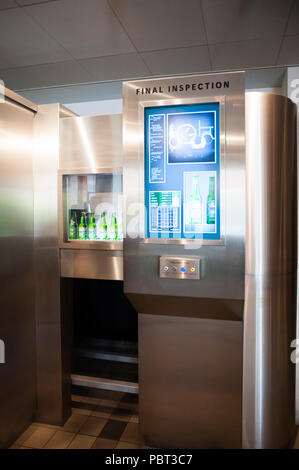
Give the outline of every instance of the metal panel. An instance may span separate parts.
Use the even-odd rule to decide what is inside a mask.
[[[244,302],[240,300],[212,299],[204,298],[200,299],[192,297],[182,296],[148,295],[131,293],[126,295],[127,296],[137,312],[153,315],[173,315],[183,317],[185,316],[199,318],[203,318],[240,321],[243,317]]]
[[[95,279],[118,280],[123,280],[123,255],[122,251],[105,251],[81,250],[61,249],[61,277]]]
[[[163,257],[163,256],[159,258],[159,272],[160,278],[166,278],[168,277],[173,278],[200,280],[200,258],[190,257]]]
[[[57,223],[58,215],[58,184],[57,173],[59,162],[59,104],[52,104],[39,106],[35,122],[35,136],[36,146],[34,175],[35,181],[35,196],[34,200],[35,216],[35,265],[37,345],[37,392],[38,402],[37,419],[42,422],[54,424],[62,424],[71,412],[70,391],[70,379],[68,375],[70,367],[67,360],[67,334],[64,330],[68,319],[66,314],[62,319],[60,300],[60,270]]]
[[[164,448],[237,448],[241,446],[241,404],[242,382],[242,322],[220,321],[172,316],[139,314],[139,409],[141,433],[147,444]]]
[[[297,151],[297,182],[299,179],[299,167],[298,163],[299,159],[299,100],[298,86],[299,67],[289,67],[285,74],[286,88],[287,94],[297,106],[297,122],[296,129]],[[296,395],[295,405],[296,409],[296,424],[299,425],[299,362],[296,365],[296,385],[295,389]],[[296,338],[299,338],[299,276],[298,263],[297,270],[297,319],[296,334]],[[299,209],[298,196],[299,194],[297,189],[297,225],[299,221]],[[298,248],[299,244],[299,236],[297,239],[297,263],[298,259],[299,252]],[[297,233],[299,233],[299,230],[297,226]]]
[[[84,376],[72,374],[71,379],[72,377],[72,384],[83,387],[101,389],[121,392],[128,393],[138,394],[138,384],[133,382],[129,382],[96,377]]]
[[[121,114],[110,115],[86,117],[71,117],[61,119],[60,162],[59,169],[70,169],[74,170],[86,168],[92,169],[105,168],[113,168],[122,167],[122,115]]]
[[[13,91],[9,89],[5,88],[5,95],[9,100],[13,101],[18,104],[34,112],[37,112],[38,106],[24,97],[19,95]]]
[[[289,445],[295,434],[295,410],[294,406],[295,392],[295,368],[290,359],[290,341],[295,338],[296,296],[297,240],[295,131],[295,106],[285,97],[264,93],[248,93],[246,97],[247,223],[246,246],[246,288],[244,322],[243,402],[243,448],[277,448]]]
[[[83,243],[77,240],[68,241],[66,232],[67,228],[67,217],[65,189],[63,186],[63,175],[77,175],[107,173],[122,173],[123,169],[122,124],[122,115],[114,114],[116,115],[106,115],[86,117],[72,117],[60,119],[60,160],[59,183],[58,189],[59,197],[59,243],[61,248],[84,250],[122,250],[123,243],[120,241],[113,242],[85,241]],[[87,275],[83,277],[91,277]]]
[[[140,421],[141,431],[148,444],[164,448],[232,448],[241,446],[242,343],[242,330],[245,260],[245,208],[244,75],[240,73],[179,77],[124,83],[124,190],[126,205],[126,235],[124,243],[124,287],[126,293],[139,313],[139,355]],[[216,244],[201,243],[196,240],[167,240],[164,244],[144,238],[144,107],[214,102],[220,102],[221,240]],[[170,258],[200,258],[200,279],[161,279],[157,268],[159,257]],[[228,87],[221,86],[224,82],[229,83]]]
[[[35,376],[35,329],[34,306],[33,239],[33,125],[34,113],[16,103],[8,100],[0,105],[1,122],[0,127],[0,232],[0,285],[0,338],[5,344],[5,355],[6,363],[0,365],[0,447],[4,448],[10,445],[17,437],[33,421],[36,407]]]
[[[123,118],[124,140],[124,191],[126,203],[126,227],[137,227],[133,238],[126,235],[124,243],[124,288],[126,293],[136,293],[203,298],[244,299],[245,239],[245,166],[244,135],[244,77],[242,73],[192,76],[130,82],[124,83],[124,114]],[[220,101],[220,120],[223,126],[220,141],[222,165],[221,172],[222,188],[226,188],[221,196],[222,204],[222,220],[226,222],[222,228],[223,245],[218,246],[201,246],[184,240],[184,244],[179,245],[151,243],[143,243],[144,231],[144,211],[142,210],[144,198],[144,107],[216,101]],[[188,248],[188,256],[200,256],[204,274],[197,283],[192,280],[160,279],[157,270],[157,260],[159,256],[184,256]],[[229,88],[212,88],[212,84],[225,82],[229,81]],[[143,94],[137,90],[154,89],[159,92],[150,94]],[[183,91],[168,91],[180,86]],[[200,91],[195,84],[202,84]]]

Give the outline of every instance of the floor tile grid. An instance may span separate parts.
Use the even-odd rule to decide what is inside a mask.
[[[129,400],[129,403],[124,400],[117,401],[87,397],[77,396],[73,396],[73,412],[71,416],[64,426],[55,426],[39,423],[33,423],[14,444],[11,448],[22,448],[39,449],[43,448],[52,449],[92,448],[97,449],[128,448],[145,448],[140,440],[138,430],[138,426],[137,399]]]

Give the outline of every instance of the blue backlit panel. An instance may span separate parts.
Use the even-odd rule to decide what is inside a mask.
[[[147,238],[180,239],[220,239],[220,169],[219,146],[219,103],[205,103],[199,104],[145,108],[145,196],[147,219]]]

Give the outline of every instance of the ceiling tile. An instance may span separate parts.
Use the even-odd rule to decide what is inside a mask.
[[[146,51],[198,45],[206,44],[206,40],[201,11],[201,6],[200,1],[195,0],[110,0],[110,4],[118,16],[132,40],[138,51]]]
[[[104,81],[120,79],[126,79],[142,77],[151,75],[149,71],[139,55],[136,53],[132,53],[128,54],[125,54],[80,60],[79,63],[93,76],[95,80]]]
[[[77,59],[110,55],[123,53],[136,52],[127,35],[113,13],[106,0],[61,0],[34,6],[25,7],[26,12],[34,18],[40,24],[64,47],[68,50],[73,57]]]
[[[23,90],[16,90],[21,95],[37,104],[52,103],[74,103],[112,99],[122,98],[122,81],[116,81],[114,82],[94,83],[74,86],[56,87],[42,89],[22,91]]]
[[[6,68],[44,63],[60,61],[66,60],[71,58],[67,52],[59,45],[38,25],[29,17],[24,13],[23,9],[19,8],[0,11],[0,68]]]
[[[299,1],[297,0],[298,1],[294,1],[290,17],[289,19],[287,28],[286,33],[288,35],[295,34],[299,34]]]
[[[290,9],[292,0],[270,0],[249,0],[202,0],[204,16],[208,39],[208,43],[216,43],[264,38],[270,35],[274,35],[282,37]]]
[[[48,64],[4,70],[0,71],[0,77],[8,88],[15,89],[23,89],[38,88],[52,86],[59,86],[94,81],[86,70],[84,70],[76,61],[67,61],[65,62],[60,62],[52,64]]]
[[[155,75],[174,74],[189,73],[206,71],[210,70],[209,55],[207,46],[197,46],[191,47],[165,50],[150,52],[146,52],[141,54],[144,60],[153,74]]]
[[[247,68],[273,65],[275,64],[280,42],[279,39],[271,38],[264,40],[253,40],[229,43],[218,44],[210,45],[209,47],[211,60],[213,69]]]
[[[17,4],[15,0],[1,0],[0,3],[0,10],[2,10],[8,8],[13,8],[17,6]]]
[[[299,34],[297,35],[286,36],[283,41],[281,49],[279,54],[278,61],[277,63],[283,65],[295,65],[299,64]]]

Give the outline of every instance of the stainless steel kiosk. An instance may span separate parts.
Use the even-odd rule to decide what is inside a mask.
[[[245,98],[243,72],[237,73],[176,77],[124,83],[123,139],[124,145],[124,193],[126,205],[124,252],[124,290],[139,314],[139,362],[140,428],[146,443],[163,448],[187,448],[286,447],[291,441],[295,432],[294,399],[294,366],[290,360],[290,342],[295,336],[296,301],[295,296],[296,250],[296,173],[294,133],[295,107],[287,98],[269,94],[251,93]]]

